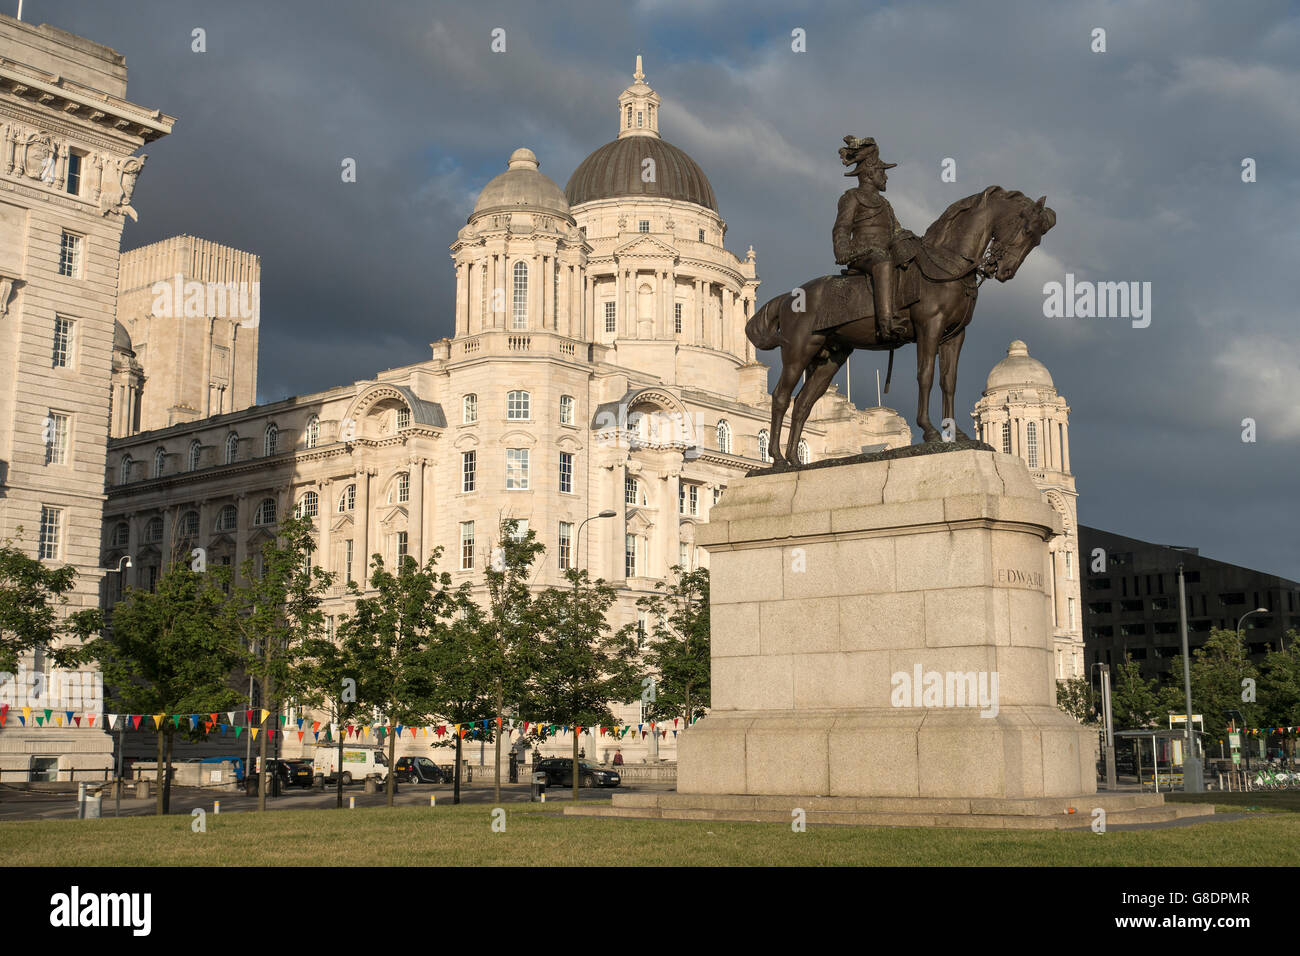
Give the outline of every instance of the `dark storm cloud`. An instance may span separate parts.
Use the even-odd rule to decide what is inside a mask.
[[[737,255],[754,245],[766,298],[832,268],[829,227],[844,179],[834,150],[845,133],[876,136],[893,169],[888,192],[905,225],[919,233],[949,202],[994,183],[1047,198],[1059,221],[1011,284],[986,283],[963,356],[958,408],[972,408],[988,370],[1018,337],[1049,367],[1072,408],[1071,448],[1083,522],[1149,540],[1195,545],[1211,556],[1300,579],[1295,498],[1300,419],[1293,283],[1300,211],[1299,19],[1288,3],[941,3],[775,5],[649,0],[634,4],[264,3],[82,3],[29,0],[26,15],[113,46],[128,57],[131,99],[180,117],[172,136],[152,145],[126,247],[189,231],[263,256],[261,399],[318,390],[428,357],[427,343],[450,333],[454,278],[447,251],[482,185],[524,144],[561,186],[582,157],[614,136],[616,94],[628,83],[636,52],[663,101],[661,132],[696,158],[712,180]],[[1145,330],[1118,319],[1044,319],[1042,285],[1069,272],[1084,280],[1152,282],[1153,320]],[[910,352],[899,353],[892,403],[911,418],[916,397]],[[858,404],[875,402],[866,385],[881,357],[861,354],[854,363]],[[506,28],[508,53],[489,52],[491,28]],[[357,159],[358,183],[340,183],[341,158]],[[1241,183],[1240,161],[1258,160],[1259,183]],[[1242,444],[1241,420],[1258,421],[1259,442]],[[189,51],[194,27],[207,30],[207,54]],[[791,29],[807,30],[807,53],[790,51]],[[1094,27],[1107,30],[1107,53],[1089,51]],[[957,162],[957,183],[940,182],[940,163]]]

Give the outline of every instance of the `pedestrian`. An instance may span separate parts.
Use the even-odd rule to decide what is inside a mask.
[[[624,763],[624,759],[621,752],[621,748],[617,748],[613,760],[613,766],[622,766]]]

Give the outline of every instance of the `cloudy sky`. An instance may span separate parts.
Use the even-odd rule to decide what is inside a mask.
[[[1011,284],[985,284],[962,357],[958,404],[963,425],[991,367],[1018,337],[1047,365],[1071,407],[1071,449],[1082,523],[1156,542],[1197,546],[1205,555],[1300,580],[1300,392],[1295,283],[1300,225],[1300,16],[1289,2],[909,2],[727,3],[704,0],[539,3],[315,0],[104,0],[26,0],[24,19],[52,24],[114,47],[128,58],[130,100],[179,117],[172,135],[151,146],[123,248],[189,232],[262,256],[261,401],[320,389],[428,358],[428,343],[451,333],[454,276],[447,249],[481,189],[517,146],[529,146],[561,187],[584,156],[616,135],[616,100],[641,52],[648,80],[663,98],[661,133],[699,161],[714,185],[734,253],[755,246],[764,299],[833,268],[829,225],[845,181],[835,152],[844,133],[874,136],[892,163],[889,194],[904,225],[919,233],[950,202],[993,183],[1047,198],[1059,221]],[[1078,280],[1151,282],[1151,326],[1139,330],[1125,319],[1045,318],[1043,285],[1069,273]],[[901,353],[890,404],[913,417],[916,392],[912,351]],[[860,353],[853,363],[858,404],[874,404],[873,375],[881,356]],[[341,158],[357,159],[358,182],[341,183]],[[506,30],[506,53],[491,52],[491,30]],[[192,30],[205,29],[207,52],[191,52]],[[1242,159],[1256,161],[1257,183],[1242,182]],[[957,182],[940,181],[944,159],[956,161]],[[791,50],[794,29],[806,30],[806,53]],[[1257,441],[1242,442],[1244,418],[1256,421]],[[1105,52],[1093,52],[1095,28],[1105,29]]]

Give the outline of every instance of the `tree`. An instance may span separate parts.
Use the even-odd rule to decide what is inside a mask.
[[[646,719],[653,721],[681,719],[685,726],[706,713],[711,701],[710,674],[710,586],[708,569],[700,568],[690,572],[676,566],[671,569],[676,578],[672,583],[656,582],[656,593],[638,599],[637,604],[653,622],[643,659],[654,673],[642,676],[640,692]],[[637,651],[636,647],[627,647],[626,651]]]
[[[316,549],[315,532],[311,519],[303,517],[285,520],[278,529],[278,537],[264,543],[260,555],[260,569],[255,558],[246,559],[240,570],[241,580],[232,588],[224,625],[243,640],[245,670],[258,680],[263,706],[271,715],[274,728],[281,701],[298,693],[310,693],[310,656],[303,650],[307,642],[323,633],[324,616],[321,608],[322,598],[334,576],[311,563],[311,556]],[[268,777],[265,771],[258,790],[258,810],[264,812]],[[268,733],[259,740],[259,765],[266,771]]]
[[[343,766],[344,726],[361,712],[357,697],[355,675],[357,668],[341,645],[329,636],[311,636],[303,642],[301,659],[297,668],[297,699],[301,704],[329,710],[336,735],[334,742],[337,751],[336,796],[338,809],[343,807]]]
[[[626,638],[612,633],[607,615],[616,598],[616,591],[602,579],[591,584],[585,570],[567,571],[573,589],[549,587],[538,595],[536,605],[543,627],[532,650],[535,664],[528,685],[528,698],[536,712],[571,722],[573,729],[573,798],[578,800],[580,781],[578,729],[615,723],[608,702],[634,700],[640,688],[640,675],[633,659],[625,654]]]
[[[102,617],[98,609],[85,609],[69,614],[64,613],[77,576],[77,570],[69,565],[53,567],[25,553],[15,545],[13,539],[6,539],[0,547],[0,672],[16,671],[20,658],[37,650],[45,652],[56,667],[74,667],[83,660],[79,647],[102,627]]]
[[[404,558],[395,574],[387,569],[380,554],[373,555],[369,586],[376,593],[358,599],[353,614],[345,619],[340,630],[345,661],[355,667],[358,703],[378,709],[396,731],[388,736],[388,772],[386,782],[386,805],[394,806],[396,739],[402,726],[415,726],[431,718],[434,698],[434,680],[429,649],[438,642],[438,632],[446,628],[457,604],[450,589],[450,574],[436,571],[436,563],[442,552],[438,547],[422,568],[411,555]]]
[[[1292,727],[1300,723],[1300,636],[1293,628],[1288,633],[1282,649],[1267,654],[1262,665],[1257,691],[1260,719],[1268,726]],[[1289,730],[1284,730],[1282,745],[1284,752],[1293,760],[1295,739]]]
[[[167,715],[222,711],[236,706],[238,695],[227,683],[231,671],[241,660],[240,650],[222,624],[226,599],[217,582],[179,563],[167,567],[153,592],[133,589],[113,610],[111,632],[85,645],[86,656],[97,661],[120,711],[124,713],[163,714],[157,741],[158,791],[156,797],[156,814],[166,814],[169,806],[173,738],[178,731],[190,737],[202,737],[204,732],[181,726],[178,719],[168,726]]]
[[[1202,646],[1193,650],[1190,671],[1193,712],[1203,717],[1205,733],[1212,738],[1223,736],[1229,725],[1228,711],[1240,711],[1247,726],[1254,725],[1260,712],[1257,703],[1243,699],[1243,679],[1258,679],[1258,672],[1236,631],[1214,628]],[[1163,713],[1183,714],[1186,708],[1182,655],[1171,658],[1170,681],[1159,690]]]
[[[1058,708],[1082,724],[1097,724],[1098,696],[1086,678],[1075,677],[1057,682],[1056,687]]]
[[[1140,666],[1129,654],[1125,654],[1124,662],[1118,667],[1112,691],[1112,715],[1117,729],[1142,729],[1156,726],[1161,712],[1155,681],[1148,681],[1142,677]]]

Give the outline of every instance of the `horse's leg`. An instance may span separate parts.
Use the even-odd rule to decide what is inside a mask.
[[[787,457],[792,462],[798,462],[797,449],[803,428],[817,400],[825,394],[835,374],[842,368],[852,349],[842,348],[831,348],[829,358],[818,359],[814,366],[810,366],[810,372],[794,403]]]
[[[786,462],[781,452],[780,440],[783,421],[793,393],[803,372],[803,365],[798,363],[794,355],[795,349],[789,345],[783,345],[781,350],[782,358],[782,370],[771,395],[772,412],[771,417],[771,434],[769,440],[769,452],[775,466]]]
[[[944,419],[953,419],[955,425],[954,410],[954,403],[959,355],[964,341],[965,328],[939,345],[939,363],[943,413]],[[955,438],[961,440],[970,440],[969,436],[958,426],[955,430]]]
[[[934,376],[937,347],[940,332],[937,321],[920,321],[913,312],[916,335],[918,398],[918,413],[916,422],[923,432],[923,441],[930,442],[941,441],[942,434],[932,425],[929,414],[929,405]]]

